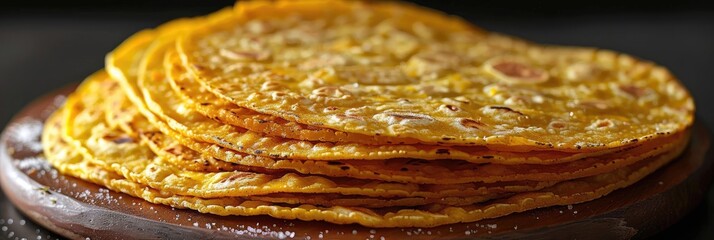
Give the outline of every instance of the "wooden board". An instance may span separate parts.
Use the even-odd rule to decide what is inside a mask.
[[[161,205],[152,204],[125,194],[112,192],[99,186],[59,174],[46,163],[41,155],[39,137],[44,119],[64,100],[63,96],[74,88],[69,87],[33,102],[17,115],[4,131],[0,143],[0,183],[8,198],[33,221],[57,233],[70,238],[81,239],[88,237],[92,239],[214,239],[230,238],[235,239],[408,239],[470,239],[480,237],[492,239],[514,239],[518,238],[541,239],[618,239],[643,238],[652,235],[676,222],[700,202],[711,180],[712,160],[710,151],[711,131],[701,123],[695,123],[692,139],[686,152],[675,161],[634,185],[594,201],[576,205],[546,208],[473,223],[448,225],[434,228],[411,228],[373,229],[355,225],[338,225],[319,222],[280,220],[267,217],[225,217],[203,214],[190,210],[181,210]]]

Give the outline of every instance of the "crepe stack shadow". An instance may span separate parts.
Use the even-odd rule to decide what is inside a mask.
[[[106,67],[86,79],[46,123],[42,139],[48,161],[61,172],[159,204],[192,209],[208,214],[245,216],[268,215],[275,218],[362,225],[370,227],[428,227],[493,218],[544,207],[574,204],[593,200],[634,183],[676,158],[687,145],[694,112],[693,99],[675,78],[661,66],[612,51],[577,47],[545,46],[486,31],[452,16],[400,2],[319,1],[242,1],[234,6],[203,17],[175,20],[131,36],[106,57]]]

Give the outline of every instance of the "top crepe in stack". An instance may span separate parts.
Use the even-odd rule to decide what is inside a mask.
[[[542,46],[481,30],[457,18],[402,3],[338,1],[264,2],[246,2],[202,18],[176,20],[135,34],[107,56],[106,70],[90,76],[47,122],[43,139],[48,160],[61,171],[153,202],[220,215],[266,215],[286,219],[319,220],[342,224],[356,223],[372,227],[426,227],[491,218],[537,208],[590,201],[633,183],[675,158],[686,146],[694,109],[692,98],[664,68],[614,52],[585,48]]]

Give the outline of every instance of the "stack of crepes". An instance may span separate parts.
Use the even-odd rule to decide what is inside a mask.
[[[135,34],[106,57],[106,69],[90,76],[47,122],[43,137],[46,157],[60,171],[155,203],[196,210],[209,214],[246,216],[267,215],[281,219],[317,220],[340,224],[355,223],[371,227],[426,227],[494,218],[537,208],[590,201],[632,184],[676,158],[686,146],[695,108],[691,96],[665,68],[611,51],[575,47],[543,46],[482,30],[456,17],[398,2],[316,1],[251,1],[203,17],[176,20]]]

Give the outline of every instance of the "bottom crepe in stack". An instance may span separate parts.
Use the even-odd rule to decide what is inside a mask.
[[[529,180],[515,181],[474,182],[455,184],[430,184],[387,181],[339,176],[305,174],[288,167],[278,168],[263,164],[260,156],[243,155],[243,162],[254,161],[253,165],[242,165],[215,158],[210,154],[179,144],[188,141],[179,134],[169,136],[162,132],[171,129],[158,122],[149,122],[127,98],[116,82],[101,71],[88,79],[68,98],[67,103],[48,120],[43,136],[43,141],[48,159],[61,173],[78,177],[152,202],[180,208],[188,208],[211,214],[248,216],[265,215],[286,219],[319,220],[342,224],[356,223],[371,227],[427,227],[453,223],[476,221],[547,206],[574,204],[595,199],[637,181],[676,157],[685,148],[688,138],[687,132],[674,134],[650,148],[632,149],[618,153],[622,155],[632,154],[637,161],[600,174],[581,178],[546,181]],[[527,175],[527,171],[516,166],[502,166],[510,172],[524,171],[521,175]],[[610,160],[606,154],[603,162]]]

